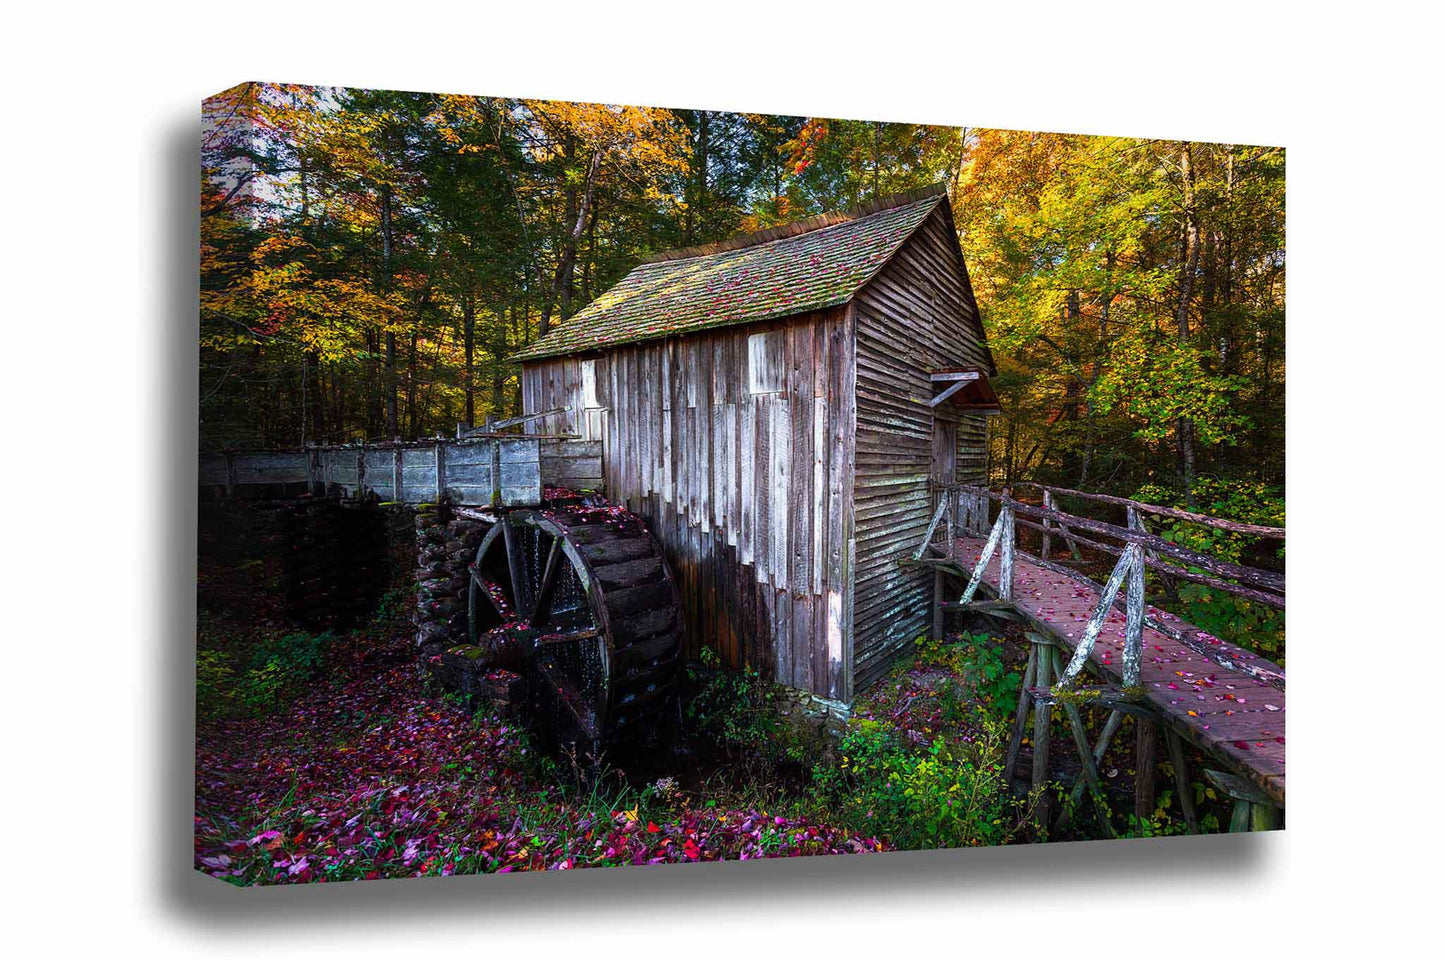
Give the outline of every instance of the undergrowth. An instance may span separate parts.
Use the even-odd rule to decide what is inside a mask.
[[[280,635],[263,637],[245,656],[213,648],[197,651],[197,711],[203,717],[230,716],[262,716],[279,708],[323,670],[327,649],[335,639],[331,633],[315,634],[293,632]]]

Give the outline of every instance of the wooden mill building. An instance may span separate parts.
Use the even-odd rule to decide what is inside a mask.
[[[707,246],[657,255],[521,355],[524,413],[566,410],[527,425],[532,433],[570,434],[601,441],[607,497],[644,517],[673,567],[685,608],[686,654],[712,646],[728,664],[756,667],[780,683],[845,702],[885,673],[894,653],[928,629],[933,574],[901,563],[923,539],[938,482],[985,482],[986,415],[998,409],[988,378],[994,371],[945,191],[935,187]]]

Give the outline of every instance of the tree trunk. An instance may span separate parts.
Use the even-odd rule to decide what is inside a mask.
[[[333,433],[335,441],[343,443],[347,441],[347,423],[344,398],[345,394],[343,366],[339,364],[333,364],[333,371],[331,379]]]
[[[464,380],[465,410],[464,417],[467,427],[475,426],[474,384],[475,303],[471,291],[467,289],[462,298],[463,314]]]
[[[507,330],[505,322],[499,322],[496,327],[491,349],[493,360],[491,372],[491,416],[501,418],[506,402],[505,387],[507,376],[506,359],[508,355],[507,344]],[[511,320],[514,330],[516,326],[517,308],[515,303],[511,306]]]
[[[408,359],[406,394],[407,422],[407,439],[416,439],[419,423],[417,412],[418,382],[418,354],[420,326],[420,301],[417,306],[418,315],[414,321],[410,339]]]
[[[595,259],[596,243],[596,224],[601,210],[603,198],[598,197],[593,205],[592,213],[588,219],[587,234],[587,254],[583,261],[583,269],[581,282],[582,304],[588,303],[592,300],[591,289],[592,270]]]
[[[880,195],[881,186],[880,182],[881,160],[881,143],[883,127],[882,122],[874,121],[873,126],[872,183],[872,195],[869,199],[877,199]]]
[[[538,337],[546,335],[550,328],[550,321],[553,304],[560,304],[560,315],[564,320],[571,315],[571,287],[579,243],[586,225],[592,203],[597,175],[602,157],[602,148],[595,148],[590,161],[582,196],[573,225],[566,238],[554,277],[550,296],[544,306]]]
[[[1083,477],[1083,461],[1080,454],[1077,425],[1080,418],[1081,394],[1081,385],[1076,371],[1066,371],[1064,415],[1069,424],[1069,431],[1063,450],[1061,466],[1071,486],[1081,486]],[[1066,303],[1066,329],[1073,332],[1082,316],[1081,304],[1078,289],[1068,291]]]
[[[1105,276],[1099,312],[1098,332],[1084,404],[1085,412],[1085,445],[1079,485],[1079,489],[1084,489],[1091,476],[1097,441],[1094,405],[1092,401],[1092,391],[1101,376],[1108,352],[1109,335],[1108,328],[1115,289],[1112,281],[1115,262],[1115,253],[1111,249],[1105,251]]]
[[[367,414],[366,437],[371,438],[380,436],[382,427],[382,374],[380,362],[380,332],[374,329],[366,331],[367,343],[370,360],[367,388]]]
[[[1004,466],[1004,485],[1011,485],[1014,481],[1015,473],[1016,423],[1010,418],[1006,434]]]
[[[698,128],[693,153],[695,161],[693,181],[689,184],[683,236],[683,246],[690,246],[695,243],[698,215],[705,205],[708,187],[707,180],[710,139],[710,114],[706,111],[698,111]]]
[[[319,351],[313,349],[306,352],[304,361],[305,367],[303,378],[303,404],[309,420],[307,431],[311,443],[324,443],[326,395],[320,372]]]
[[[1189,309],[1199,257],[1199,231],[1195,192],[1195,179],[1192,161],[1191,145],[1187,143],[1183,147],[1180,162],[1183,184],[1184,221],[1181,244],[1181,259],[1182,271],[1176,320],[1178,341],[1181,347],[1188,345],[1190,332]],[[1193,425],[1188,417],[1179,417],[1176,424],[1177,470],[1179,481],[1191,510],[1194,506],[1193,487],[1195,471],[1195,450],[1193,438]]]
[[[388,329],[385,335],[385,379],[386,435],[395,438],[398,434],[397,402],[396,339],[394,331]],[[393,248],[391,196],[388,188],[382,191],[381,200],[383,279],[383,292],[389,296],[392,286],[392,260]]]

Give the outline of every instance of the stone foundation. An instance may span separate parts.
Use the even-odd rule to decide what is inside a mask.
[[[466,699],[468,711],[486,710],[494,713],[504,713],[522,702],[525,695],[522,679],[519,675],[503,669],[489,668],[485,662],[483,648],[463,643],[431,656],[426,661],[431,677],[444,689],[461,693]]]
[[[469,567],[489,527],[485,522],[457,518],[443,505],[423,505],[416,508],[415,525],[417,567],[416,574],[416,608],[417,644],[422,657],[430,658],[468,642],[468,597],[470,578]]]
[[[826,756],[831,756],[846,733],[851,710],[846,703],[821,697],[793,688],[782,688],[778,701],[778,708],[784,719],[790,726],[794,735],[803,741],[814,745]]]

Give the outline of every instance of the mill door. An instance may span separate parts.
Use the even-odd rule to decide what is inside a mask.
[[[931,484],[935,490],[956,482],[957,447],[957,424],[951,421],[935,418],[933,422],[932,457],[930,476]]]

